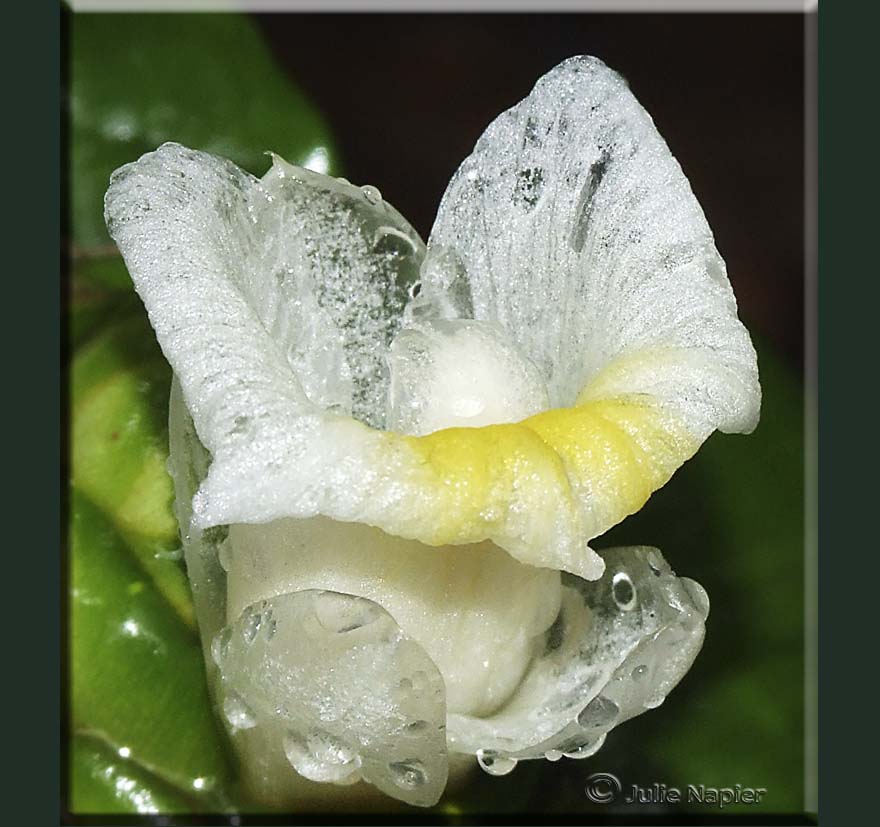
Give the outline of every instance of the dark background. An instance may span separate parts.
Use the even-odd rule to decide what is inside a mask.
[[[341,153],[345,176],[358,184],[373,183],[426,239],[449,178],[493,118],[526,96],[539,77],[571,54],[594,54],[625,77],[683,167],[714,232],[748,328],[773,344],[792,368],[800,370],[803,360],[804,218],[804,17],[796,14],[637,14],[479,14],[329,15],[261,15],[256,18],[278,61],[326,117]]]

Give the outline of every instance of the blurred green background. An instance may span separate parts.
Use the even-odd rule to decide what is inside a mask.
[[[325,48],[332,25],[323,17],[247,18],[229,15],[78,15],[67,15],[68,215],[65,238],[70,262],[65,284],[69,369],[69,518],[68,810],[79,813],[216,812],[247,808],[236,792],[234,764],[210,707],[165,467],[170,374],[125,270],[103,226],[102,199],[111,170],[168,140],[224,155],[257,175],[269,166],[263,151],[271,148],[289,160],[377,185],[427,235],[426,202],[437,204],[442,184],[420,187],[419,167],[401,170],[392,150],[408,138],[388,139],[387,167],[370,163],[366,136],[335,114],[336,134],[294,83],[312,54],[314,88],[329,113],[365,106],[352,68]],[[627,785],[766,787],[762,804],[738,808],[747,813],[801,813],[804,794],[804,427],[798,319],[791,321],[791,295],[778,315],[766,310],[776,294],[757,287],[761,273],[751,272],[740,289],[735,255],[727,255],[725,212],[719,225],[706,207],[759,352],[764,401],[761,425],[750,438],[715,435],[642,510],[595,543],[599,546],[646,543],[660,547],[676,570],[702,582],[713,601],[706,644],[691,672],[663,706],[615,729],[599,754],[585,761],[527,762],[503,779],[476,774],[464,788],[446,797],[437,812],[454,822],[478,813],[552,813],[586,819],[614,813],[635,815],[632,806],[591,804],[583,792],[585,777],[593,771],[613,772]],[[510,99],[489,80],[480,107],[463,105],[471,120],[444,126],[471,144],[491,117],[526,93],[539,71]],[[549,68],[570,53],[595,51],[590,42],[570,44],[548,24],[541,60]],[[398,121],[385,118],[384,132],[413,129],[407,95],[397,94]],[[718,813],[707,806],[640,806],[636,814]],[[382,31],[424,30],[424,19],[402,18]],[[455,72],[442,62],[413,70],[435,79]],[[398,197],[383,186],[387,171],[392,182],[405,172],[408,189]],[[443,133],[425,148],[426,164],[435,166]],[[446,179],[468,150],[455,144]],[[508,25],[470,20],[463,32]],[[622,15],[615,25],[637,31],[634,16]],[[279,32],[290,30],[299,39],[286,50]],[[616,30],[604,22],[593,27],[608,38]],[[337,22],[343,44],[352,24]],[[663,117],[644,101],[664,132]],[[395,66],[386,70],[392,95]],[[450,15],[431,31],[452,26]],[[532,38],[543,30],[523,24]]]

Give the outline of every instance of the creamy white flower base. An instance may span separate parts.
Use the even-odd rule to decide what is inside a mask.
[[[616,724],[658,704],[688,669],[702,642],[709,599],[695,582],[675,577],[656,549],[636,548],[594,552],[587,543],[642,505],[714,430],[749,431],[757,422],[760,400],[756,359],[709,228],[678,164],[620,77],[593,58],[572,58],[541,79],[529,97],[493,122],[451,181],[427,245],[373,187],[361,188],[274,160],[271,170],[259,181],[222,159],[169,143],[113,174],[105,215],[176,377],[171,404],[172,471],[189,572],[211,679],[252,791],[264,803],[285,806],[303,800],[296,776],[344,785],[363,779],[389,795],[420,806],[436,803],[445,788],[449,756],[478,754],[483,768],[500,775],[525,758],[588,757]]]

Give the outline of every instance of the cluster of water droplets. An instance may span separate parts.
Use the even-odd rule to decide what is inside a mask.
[[[384,353],[400,326],[410,288],[417,279],[426,248],[416,232],[372,184],[358,187],[343,178],[329,178],[289,164],[274,155],[272,170],[260,181],[265,202],[256,201],[253,210],[261,250],[249,264],[253,299],[273,338],[285,346],[288,362],[308,398],[321,408],[352,415],[377,428],[383,425],[388,374]],[[274,272],[275,283],[265,281]]]
[[[676,577],[657,549],[636,547],[602,551],[607,568],[601,580],[588,582],[566,574],[563,578],[565,592],[560,615],[547,637],[547,647],[507,706],[490,720],[453,715],[449,719],[450,741],[458,751],[473,748],[482,769],[493,776],[511,773],[519,760],[543,758],[555,762],[562,758],[583,759],[595,754],[615,726],[647,710],[657,707],[686,672],[702,644],[709,603],[705,591],[692,580]]]
[[[218,691],[223,716],[231,734],[245,750],[251,737],[258,743],[275,743],[290,768],[311,781],[348,785],[362,779],[407,802],[424,805],[435,802],[446,784],[445,696],[442,678],[424,650],[404,635],[388,613],[372,601],[336,592],[308,590],[279,595],[246,607],[237,620],[221,629],[211,641],[211,656],[219,675]]]

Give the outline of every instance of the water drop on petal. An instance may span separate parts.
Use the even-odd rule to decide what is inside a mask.
[[[406,760],[390,763],[389,768],[392,778],[397,785],[406,789],[412,789],[421,786],[425,783],[426,779],[423,766],[421,762],[417,760]]]
[[[371,204],[376,205],[380,203],[382,199],[381,193],[375,186],[369,185],[364,185],[361,189],[362,192],[367,201]]]
[[[256,719],[253,713],[244,700],[237,692],[231,690],[226,695],[223,701],[223,710],[225,718],[234,729],[239,730],[250,729],[257,725]]]
[[[508,756],[504,756],[492,750],[485,750],[481,749],[477,751],[476,755],[479,766],[487,773],[493,776],[503,776],[508,774],[513,771],[517,765],[517,760]]]

